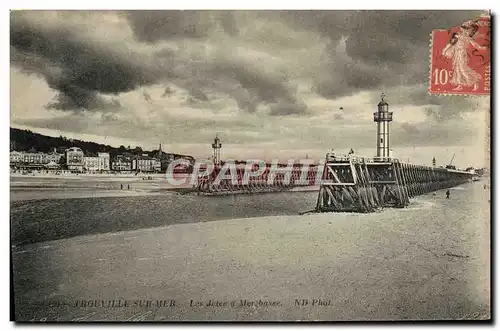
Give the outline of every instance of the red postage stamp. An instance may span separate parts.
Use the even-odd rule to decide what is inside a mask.
[[[459,26],[453,27],[447,30],[433,30],[432,35],[429,93],[433,94],[455,94],[478,95],[489,95],[491,82],[490,65],[491,44],[490,33],[490,15],[485,15],[477,19],[464,22]]]

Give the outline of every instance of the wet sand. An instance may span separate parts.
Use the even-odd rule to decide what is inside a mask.
[[[140,196],[147,195],[156,195],[173,190],[184,190],[192,186],[189,182],[183,185],[177,186],[172,185],[164,176],[158,174],[151,180],[145,180],[140,176],[112,176],[108,175],[94,176],[11,176],[10,181],[10,201],[16,201],[46,199],[62,199],[85,198],[112,197]]]
[[[76,189],[42,188],[19,188],[17,189],[11,189],[10,194],[10,201],[38,200],[45,199],[64,199],[87,198],[118,197],[138,196],[155,195],[163,194],[162,192],[142,191],[134,190],[100,189],[102,190]]]
[[[471,183],[453,189],[450,200],[445,199],[443,191],[417,198],[407,209],[389,209],[373,214],[337,214],[333,213],[239,219],[201,223],[176,224],[160,228],[83,236],[15,247],[13,253],[17,319],[22,320],[84,320],[91,321],[114,320],[229,320],[252,321],[275,320],[287,321],[306,320],[410,320],[457,319],[469,316],[490,316],[490,238],[489,191],[483,189],[483,183]],[[81,307],[82,300],[99,300],[85,303],[99,307]]]
[[[155,174],[154,178],[150,180],[144,180],[141,175],[137,176],[112,176],[108,175],[94,176],[31,176],[11,175],[10,182],[10,201],[16,201],[46,199],[62,199],[85,198],[114,197],[140,196],[149,195],[170,194],[174,192],[185,192],[193,187],[190,175],[180,175],[186,178],[186,183],[181,185],[174,185],[166,179],[164,174]],[[289,191],[296,192],[304,192],[319,191],[319,186],[310,186],[306,187],[297,187]],[[182,177],[176,177],[177,180]]]

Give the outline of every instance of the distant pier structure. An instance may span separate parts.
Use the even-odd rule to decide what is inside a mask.
[[[472,174],[468,172],[435,167],[435,160],[432,167],[401,162],[390,155],[390,129],[389,124],[393,118],[393,113],[389,111],[389,105],[382,94],[382,99],[378,105],[378,110],[374,114],[374,121],[377,125],[376,157],[362,157],[351,154],[345,155],[327,153],[316,206],[316,212],[372,212],[385,207],[403,208],[409,204],[411,197],[463,184],[472,180]]]
[[[248,163],[244,161],[229,160],[225,161],[221,160],[221,152],[222,144],[217,135],[212,143],[213,155],[213,170],[208,174],[203,172],[198,175],[194,190],[199,194],[210,195],[253,193],[276,192],[288,191],[296,187],[314,186],[318,172],[318,164],[287,164],[266,162],[258,163]],[[208,167],[199,167],[206,171]]]
[[[213,161],[214,165],[220,165],[221,161],[221,152],[222,144],[218,136],[218,134],[217,133],[212,144],[213,154]]]

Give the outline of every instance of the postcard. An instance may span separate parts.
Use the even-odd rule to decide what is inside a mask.
[[[490,173],[491,13],[487,10],[464,11],[224,10],[76,11],[22,10],[10,12],[10,180],[11,320],[17,322],[230,322],[479,321],[491,321],[491,216]]]

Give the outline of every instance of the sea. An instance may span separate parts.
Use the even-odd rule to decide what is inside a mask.
[[[12,201],[10,206],[11,234],[12,245],[16,245],[61,239],[90,234],[124,231],[165,226],[174,224],[185,223],[205,222],[238,218],[285,215],[296,215],[314,208],[318,192],[286,192],[243,195],[210,196],[182,195],[172,192],[168,192],[158,195],[61,199],[40,199],[44,194],[44,190],[37,192],[38,198],[22,201]]]

